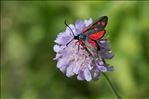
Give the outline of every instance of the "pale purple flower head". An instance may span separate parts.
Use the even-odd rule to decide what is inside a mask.
[[[108,43],[110,42],[106,39],[101,39],[97,41],[100,47],[100,49],[96,54],[100,57],[97,57],[95,61],[94,61],[93,57],[89,55],[89,54],[82,46],[77,43],[76,44],[77,40],[75,40],[73,35],[72,34],[71,30],[67,27],[65,31],[58,34],[58,35],[55,41],[56,45],[54,45],[54,50],[56,53],[56,57],[53,59],[57,61],[57,66],[60,70],[61,71],[66,74],[67,77],[70,77],[74,75],[77,75],[77,79],[80,80],[85,80],[87,81],[96,80],[98,79],[101,72],[113,71],[113,67],[106,64],[105,59],[111,59],[113,56],[110,49]],[[84,28],[88,26],[93,22],[91,18],[88,20],[82,21],[80,20],[76,21],[75,25],[71,24],[69,26],[72,30],[75,35],[78,35]],[[66,46],[66,45],[68,42],[72,40],[73,39],[73,41],[68,44],[70,45]]]

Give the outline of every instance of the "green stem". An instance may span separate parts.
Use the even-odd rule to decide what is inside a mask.
[[[108,84],[114,94],[118,99],[122,99],[119,95],[116,90],[113,86],[110,80],[107,75],[103,72],[102,73],[107,81]]]

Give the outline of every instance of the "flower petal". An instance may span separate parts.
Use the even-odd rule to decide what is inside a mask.
[[[69,65],[71,66],[67,67],[66,74],[67,77],[70,77],[74,75],[73,70],[73,66]]]
[[[106,72],[107,70],[108,69],[104,66],[98,66],[98,69],[103,72]]]
[[[72,38],[74,37],[69,34],[65,32],[64,33],[60,33],[56,39],[55,41],[56,43],[61,45],[65,45],[72,39],[74,39]]]
[[[81,32],[85,26],[84,22],[81,20],[77,20],[75,24],[76,29],[78,33],[82,33]]]
[[[80,70],[81,64],[76,64],[76,66],[74,68],[73,72],[76,74],[78,74],[79,70]]]
[[[104,62],[102,60],[98,60],[98,64],[100,65],[104,65]]]
[[[114,70],[113,66],[107,66],[107,71],[113,71]]]
[[[113,58],[113,54],[111,53],[103,53],[103,57],[106,59],[112,59]]]
[[[61,72],[65,73],[66,71],[67,66],[63,66],[59,68]]]
[[[59,68],[63,66],[68,65],[66,64],[64,59],[60,59],[57,63],[57,68]]]
[[[86,27],[90,25],[93,21],[91,18],[89,20],[85,20],[84,22]]]
[[[99,72],[100,71],[95,70],[93,75],[93,79],[96,80],[98,80],[100,75]]]
[[[59,52],[61,49],[59,45],[54,45],[54,48],[53,48],[55,52]]]
[[[87,68],[84,70],[84,75],[86,80],[89,81],[92,79],[90,70]]]
[[[104,40],[100,41],[100,44],[101,48],[107,51],[110,51],[111,49],[109,47],[108,41],[107,40]]]
[[[53,59],[56,60],[57,60],[62,57],[62,55],[58,53],[57,53],[55,58]]]
[[[79,70],[81,71],[78,73],[77,79],[80,80],[84,80],[85,79],[83,71]]]

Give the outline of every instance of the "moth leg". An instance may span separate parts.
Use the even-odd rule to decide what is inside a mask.
[[[80,45],[78,43],[78,53],[80,49]]]
[[[76,41],[75,44],[76,46],[79,41]]]
[[[76,41],[75,44],[75,46],[78,45],[78,53],[80,49],[79,41]]]

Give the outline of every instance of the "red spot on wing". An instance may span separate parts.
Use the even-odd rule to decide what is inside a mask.
[[[94,39],[92,40],[97,40],[103,37],[105,33],[105,31],[103,30],[98,32],[97,32],[90,35],[89,34],[89,38]]]
[[[99,29],[95,27],[94,30],[98,30]]]
[[[96,45],[96,43],[94,41],[90,40],[87,41],[95,48],[97,48]]]
[[[105,26],[105,22],[101,22],[102,26]]]
[[[100,21],[98,21],[97,24],[100,25]]]

